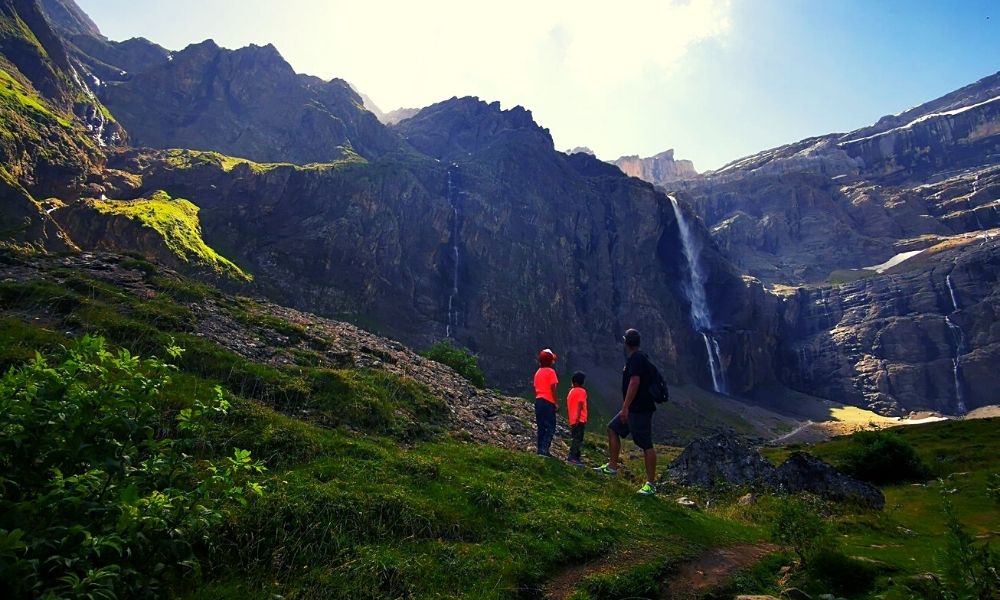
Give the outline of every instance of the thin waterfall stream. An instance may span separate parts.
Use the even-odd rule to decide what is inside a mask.
[[[691,307],[691,320],[695,330],[701,334],[705,345],[708,364],[711,374],[714,391],[724,394],[728,393],[719,344],[713,332],[713,324],[705,288],[705,278],[701,263],[701,246],[695,238],[690,225],[683,214],[675,197],[671,194],[669,197],[679,228],[683,251],[688,264],[689,280],[683,288]]]
[[[964,414],[968,412],[965,402],[961,370],[961,357],[965,350],[965,338],[962,329],[952,320],[951,315],[946,315],[945,320],[953,339],[955,350],[953,360],[953,373],[956,409],[959,414]],[[952,314],[959,312],[959,305],[950,273],[946,278],[946,282],[952,304]]]
[[[448,310],[446,330],[446,337],[451,339],[458,324],[458,317],[457,300],[459,292],[459,279],[460,257],[459,241],[460,235],[460,210],[459,193],[453,179],[453,171],[457,168],[458,164],[454,164],[447,170],[447,195],[453,211],[451,238],[453,260],[452,287],[448,299]]]

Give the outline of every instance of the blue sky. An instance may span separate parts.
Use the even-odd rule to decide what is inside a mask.
[[[593,0],[509,0],[503,3],[462,0],[389,1],[383,0],[171,0],[77,0],[111,39],[143,36],[174,50],[210,37],[228,48],[273,42],[298,72],[348,79],[387,110],[403,106],[419,107],[456,95],[473,95],[531,109],[539,123],[551,130],[559,149],[587,145],[607,160],[626,154],[650,155],[671,147],[702,171],[754,152],[818,134],[851,130],[936,97],[1000,70],[1000,4],[994,0],[935,1],[917,0],[634,0],[617,4]]]

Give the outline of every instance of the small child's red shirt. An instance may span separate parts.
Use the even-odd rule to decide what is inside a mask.
[[[573,387],[569,392],[567,399],[567,410],[570,425],[583,424],[587,423],[587,393],[584,387]]]

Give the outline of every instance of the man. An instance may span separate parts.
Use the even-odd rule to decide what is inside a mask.
[[[618,468],[622,437],[632,436],[633,442],[644,451],[646,482],[637,493],[648,496],[655,494],[654,484],[657,458],[652,441],[652,419],[656,404],[648,391],[653,377],[653,368],[647,356],[640,349],[641,336],[636,329],[628,329],[623,337],[627,358],[622,377],[622,387],[623,403],[622,409],[608,425],[609,462],[594,470],[610,475],[615,475]]]

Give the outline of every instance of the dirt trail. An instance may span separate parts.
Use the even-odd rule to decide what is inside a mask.
[[[778,547],[771,544],[758,543],[714,548],[695,558],[680,565],[675,574],[662,585],[662,597],[672,600],[676,599],[699,598],[707,592],[721,588],[735,573],[756,563],[768,554],[778,551]],[[623,565],[635,565],[656,560],[659,553],[655,546],[640,546],[616,553],[612,556],[583,565],[566,569],[554,578],[545,586],[544,597],[549,600],[563,600],[573,593],[584,578],[592,575],[612,573],[621,569]]]
[[[769,554],[776,552],[781,548],[772,544],[759,543],[712,549],[692,561],[683,564],[678,571],[664,586],[664,597],[673,600],[678,600],[699,598],[710,591],[721,588],[737,572],[753,565]]]

